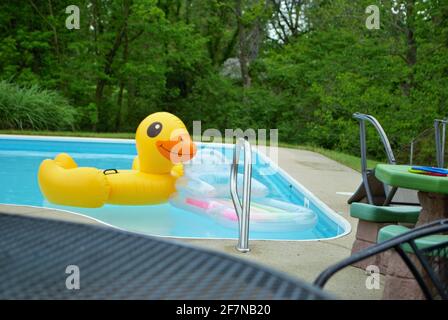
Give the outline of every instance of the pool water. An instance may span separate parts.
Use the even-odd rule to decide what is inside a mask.
[[[133,206],[106,205],[95,209],[62,206],[51,204],[43,198],[38,185],[37,174],[40,163],[45,159],[52,158],[59,153],[64,152],[70,154],[79,165],[101,168],[129,169],[136,154],[135,142],[131,140],[70,138],[33,137],[0,135],[0,203],[55,208],[85,215],[119,228],[140,233],[161,236],[199,238],[237,238],[238,234],[237,229],[222,225],[212,218],[175,207],[168,203],[159,205]],[[346,234],[351,230],[348,222],[334,212],[296,181],[276,166],[266,157],[253,150],[255,161],[253,168],[253,177],[269,188],[267,197],[307,207],[317,215],[317,222],[311,229],[291,232],[250,231],[250,239],[291,240],[312,240],[333,238]],[[219,150],[231,162],[234,146],[221,144],[210,144],[198,143],[198,150],[209,148]]]

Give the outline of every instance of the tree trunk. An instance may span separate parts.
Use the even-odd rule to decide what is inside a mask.
[[[125,85],[125,78],[124,80],[125,75],[122,75],[120,80],[119,87],[119,92],[118,96],[117,103],[118,108],[116,118],[115,131],[119,131],[121,126],[122,107],[123,105],[123,93]],[[128,29],[126,28],[124,36],[124,41],[123,60],[123,64],[126,64],[128,60],[128,48],[129,44],[128,37]]]
[[[103,70],[103,75],[98,78],[97,81],[95,95],[95,100],[98,110],[98,130],[102,130],[107,131],[108,127],[108,123],[109,117],[103,101],[103,95],[105,87],[107,83],[107,79],[105,78],[112,74],[112,65],[119,49],[121,45],[125,32],[127,26],[127,22],[129,15],[129,9],[130,5],[129,1],[125,1],[124,13],[123,20],[122,24],[117,31],[113,44],[111,48],[106,55]]]
[[[185,22],[187,25],[190,24],[190,15],[191,9],[190,11],[191,0],[185,0]]]
[[[415,0],[408,0],[406,6],[406,24],[405,33],[407,49],[405,54],[406,62],[411,71],[409,74],[408,81],[402,85],[405,96],[409,96],[414,85],[414,66],[417,61],[417,45],[414,33],[414,22],[415,20],[414,15],[416,14],[414,11]]]
[[[52,27],[54,40],[55,50],[57,58],[59,65],[61,62],[61,54],[58,36],[57,30],[53,24],[51,24]],[[52,19],[54,20],[53,8],[51,0],[48,0],[48,3],[49,13]]]
[[[246,28],[242,20],[243,16],[242,7],[242,0],[237,0],[236,3],[237,25],[238,29],[239,55],[238,56],[239,60],[242,79],[244,88],[250,87],[251,83],[251,78],[250,78],[248,65],[249,59],[248,44],[246,40]]]

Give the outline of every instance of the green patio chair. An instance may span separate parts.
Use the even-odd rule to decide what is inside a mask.
[[[350,215],[355,218],[365,221],[379,223],[406,223],[415,224],[417,221],[422,207],[412,206],[378,206],[362,203],[352,203],[350,207]]]
[[[355,242],[353,243],[352,250],[352,254],[374,245],[377,243],[378,233],[380,229],[388,225],[402,223],[413,225],[417,222],[421,209],[421,207],[411,206],[379,206],[356,202],[351,204],[350,209],[350,216],[359,219],[358,222]],[[384,264],[382,254],[363,261],[360,261],[353,266],[365,269],[364,268],[369,265],[373,264],[382,266]]]

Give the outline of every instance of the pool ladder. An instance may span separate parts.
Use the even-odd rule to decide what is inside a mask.
[[[356,112],[352,116],[359,121],[360,135],[361,163],[361,173],[364,186],[366,193],[367,199],[369,204],[374,204],[373,194],[370,187],[368,177],[373,172],[367,169],[367,154],[366,131],[366,121],[373,125],[377,132],[383,144],[384,149],[386,153],[389,164],[394,165],[396,164],[396,160],[390,143],[388,138],[384,130],[376,118],[370,115]],[[390,204],[394,196],[397,191],[397,187],[390,187],[383,183],[386,198],[383,204],[385,206]]]
[[[238,217],[239,237],[236,249],[240,252],[245,253],[250,251],[249,246],[249,234],[250,212],[251,190],[252,164],[252,157],[251,146],[248,140],[246,139],[239,138],[235,145],[233,156],[233,160],[230,173],[230,191],[232,200]],[[240,200],[237,189],[238,167],[239,160],[241,149],[243,149],[244,153],[243,189],[242,200]]]

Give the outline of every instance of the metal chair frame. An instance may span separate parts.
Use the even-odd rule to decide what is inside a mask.
[[[330,267],[323,271],[314,281],[314,285],[323,288],[329,279],[335,274],[341,270],[355,263],[388,250],[393,249],[397,252],[409,269],[415,278],[425,297],[429,300],[432,300],[438,296],[431,293],[430,287],[424,280],[424,274],[427,275],[432,285],[436,290],[441,299],[448,300],[448,286],[447,279],[440,279],[430,262],[428,260],[431,251],[438,250],[446,250],[442,258],[448,259],[448,240],[433,246],[422,248],[417,247],[416,240],[426,236],[448,232],[448,219],[442,219],[413,229],[398,236],[360,251]],[[410,253],[415,255],[424,272],[420,272],[406,251],[411,251]],[[404,250],[403,246],[407,244],[411,249]]]

